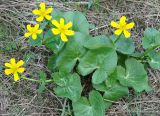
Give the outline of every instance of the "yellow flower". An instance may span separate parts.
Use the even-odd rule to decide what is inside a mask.
[[[68,40],[67,36],[72,36],[76,33],[72,30],[69,30],[69,27],[70,29],[73,25],[72,22],[70,22],[66,24],[65,25],[65,21],[62,17],[60,20],[60,22],[59,24],[56,20],[52,20],[52,24],[57,28],[52,28],[52,33],[55,35],[59,35],[59,33],[63,42],[67,42]]]
[[[130,31],[129,33],[128,29],[132,29],[134,27],[135,23],[133,22],[132,22],[128,24],[126,22],[126,18],[127,17],[123,16],[120,18],[120,22],[118,23],[113,21],[111,22],[111,26],[116,28],[118,29],[114,32],[116,36],[117,35],[122,35],[120,34],[124,33],[125,37],[128,38],[131,36]]]
[[[41,2],[39,6],[40,8],[41,9],[36,9],[32,11],[33,14],[38,15],[40,16],[37,18],[36,17],[36,21],[41,22],[45,19],[50,20],[52,19],[52,16],[50,14],[53,10],[53,8],[50,8],[46,9],[46,6],[44,2],[42,2],[42,4]]]
[[[20,79],[18,73],[23,73],[25,69],[26,68],[20,67],[25,63],[23,62],[25,61],[21,60],[16,63],[16,62],[15,58],[11,58],[10,61],[10,63],[5,63],[5,66],[9,68],[7,69],[5,69],[5,74],[8,75],[13,74],[14,76],[14,81],[18,81]]]
[[[28,33],[27,31],[24,35],[26,38],[32,35],[32,37],[35,41],[37,38],[37,34],[41,34],[43,32],[41,31],[43,30],[39,29],[39,24],[37,24],[32,27],[31,26],[30,24],[28,25],[27,26]]]

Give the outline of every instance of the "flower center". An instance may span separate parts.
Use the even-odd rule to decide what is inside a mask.
[[[46,10],[42,10],[41,8],[40,12],[41,16],[45,16],[46,14]]]
[[[63,27],[61,27],[60,30],[61,33],[65,33],[65,30],[67,30]]]
[[[120,28],[121,30],[125,30],[126,28],[126,24],[120,24]]]
[[[18,69],[18,68],[19,67],[16,66],[12,67],[13,74],[14,73],[16,73]]]
[[[32,34],[36,34],[37,33],[37,29],[34,29],[33,27]]]

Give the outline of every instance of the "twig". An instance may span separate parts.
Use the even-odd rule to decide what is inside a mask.
[[[33,101],[37,96],[37,93],[31,100],[29,103],[30,105]],[[21,114],[27,107],[23,108],[22,111],[16,116],[20,116]]]
[[[67,100],[67,97],[64,101],[63,108],[61,115],[61,116],[65,116],[65,112]]]

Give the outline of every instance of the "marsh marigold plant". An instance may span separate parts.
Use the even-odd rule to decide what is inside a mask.
[[[55,35],[60,35],[61,38],[63,42],[67,42],[68,40],[67,36],[72,36],[76,33],[72,30],[69,30],[69,28],[70,28],[74,25],[72,24],[74,23],[70,22],[66,24],[65,25],[65,21],[64,18],[61,18],[59,23],[57,20],[52,20],[52,24],[57,28],[53,28],[52,31],[52,33]]]
[[[35,40],[37,39],[37,35],[42,33],[42,31],[43,30],[39,29],[39,24],[34,25],[33,28],[29,23],[27,26],[28,33],[27,31],[24,35],[26,38],[30,36],[32,36],[32,39]]]
[[[147,28],[144,33],[144,36],[142,40],[142,45],[144,49],[144,52],[138,52],[135,47],[133,39],[125,39],[130,38],[131,34],[128,29],[132,29],[135,25],[135,22],[127,23],[126,21],[126,17],[124,16],[121,17],[119,22],[112,21],[111,26],[117,29],[114,33],[116,35],[109,35],[104,33],[104,35],[94,35],[94,36],[89,33],[91,28],[90,24],[85,16],[81,12],[77,11],[62,12],[57,10],[54,13],[52,8],[46,9],[46,5],[42,2],[40,5],[40,9],[33,10],[33,13],[39,16],[36,20],[40,23],[32,26],[27,24],[28,32],[24,33],[25,37],[31,37],[27,43],[33,46],[39,46],[44,45],[52,52],[49,52],[47,75],[45,72],[41,71],[38,73],[38,79],[30,78],[26,77],[22,74],[21,79],[39,83],[39,87],[38,91],[42,92],[46,89],[49,84],[45,83],[56,84],[52,89],[57,96],[62,97],[69,98],[72,102],[71,107],[70,107],[75,116],[105,116],[106,112],[104,111],[107,109],[115,102],[121,98],[129,95],[129,91],[131,87],[137,94],[144,91],[150,91],[151,89],[148,82],[147,65],[155,69],[160,69],[160,52],[156,52],[156,48],[160,47],[160,32],[153,28]],[[14,80],[16,81],[20,79],[18,73],[23,73],[25,69],[21,66],[24,64],[23,60],[16,62],[15,58],[11,58],[9,63],[5,63],[6,68],[4,73],[7,75],[14,74]],[[91,87],[92,89],[87,94],[86,87]],[[83,81],[88,78],[91,81]],[[52,13],[52,16],[49,15]],[[44,20],[44,22],[40,22]],[[42,33],[43,28],[43,35]]]
[[[123,16],[120,18],[120,22],[118,23],[114,21],[111,21],[111,26],[115,28],[117,28],[117,30],[115,30],[114,34],[119,36],[120,35],[123,33],[126,38],[130,38],[131,35],[129,31],[128,30],[128,29],[132,29],[134,27],[135,23],[133,22],[127,24],[126,22],[126,18],[127,17]]]
[[[25,68],[21,66],[25,63],[23,62],[25,61],[21,60],[16,63],[16,62],[15,58],[11,58],[10,61],[10,63],[5,63],[5,67],[6,65],[7,69],[5,69],[5,74],[8,75],[13,74],[14,78],[14,81],[18,81],[20,78],[18,74],[19,73],[23,73],[25,70]]]
[[[35,9],[31,12],[34,14],[40,16],[36,18],[36,21],[41,22],[45,19],[50,20],[52,19],[52,16],[49,14],[53,11],[53,7],[52,9],[51,7],[47,9],[46,6],[46,4],[42,2],[43,3],[40,3],[39,7],[41,8],[39,9]]]

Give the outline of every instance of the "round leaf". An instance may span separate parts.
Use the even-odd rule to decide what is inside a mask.
[[[105,114],[105,106],[104,101],[100,93],[96,91],[91,91],[89,94],[89,100],[86,99],[88,98],[83,97],[79,100],[76,102],[74,102],[72,103],[73,109],[75,116],[104,116]]]
[[[113,43],[112,42],[109,38],[104,35],[100,35],[102,36],[97,36],[93,38],[88,40],[84,45],[86,48],[91,49],[97,49],[103,47],[113,47]]]
[[[58,96],[65,97],[66,97],[74,101],[78,100],[80,98],[81,94],[82,88],[79,75],[75,73],[73,74],[69,74],[58,72],[56,74],[55,72],[52,76],[54,81],[58,86],[59,87],[55,88],[55,92]]]
[[[156,69],[160,69],[160,52],[153,51],[149,53],[150,60],[149,63],[152,68]]]
[[[83,46],[83,44],[89,37],[90,39],[90,36],[79,33],[75,33],[77,34],[72,38],[71,37],[69,41],[66,45],[60,53],[60,55],[59,53],[55,59],[55,62],[52,64],[56,64],[56,68],[57,66],[59,70],[67,72],[71,72],[75,65],[78,60],[85,54],[86,50]]]
[[[78,66],[78,70],[81,75],[85,76],[91,73],[95,70],[99,70],[97,71],[95,71],[92,78],[93,79],[92,82],[96,84],[100,83],[104,80],[106,79],[107,75],[111,74],[114,70],[117,64],[117,55],[114,49],[105,47],[104,47],[97,49],[93,50],[89,50],[81,60],[80,58],[80,62]],[[98,76],[97,78],[97,73],[99,73]]]
[[[67,22],[71,22],[70,21],[74,24],[73,25],[72,29],[77,32],[80,32],[85,34],[89,34],[89,24],[86,18],[81,12],[76,11],[72,12],[74,11],[71,11],[64,13],[64,15],[63,15]]]
[[[144,90],[148,91],[149,89],[150,91],[150,88],[148,84],[148,78],[147,73],[144,68],[143,64],[142,64],[135,59],[131,58],[133,59],[127,59],[125,62],[126,68],[126,72],[124,68],[120,67],[118,67],[117,71],[118,75],[118,79],[122,85],[129,87],[133,87],[135,91],[136,90],[138,92],[142,92]]]
[[[115,44],[115,49],[119,52],[125,54],[132,54],[135,50],[134,44],[132,39],[131,38],[127,39],[122,35],[121,35],[118,40]],[[116,38],[116,36],[111,36],[110,38],[114,41]]]
[[[92,77],[92,83],[97,84],[102,83],[107,77],[108,76],[106,71],[102,69],[99,69],[95,71]]]
[[[155,46],[160,45],[160,32],[153,28],[147,28],[144,33],[144,37],[142,41],[142,44],[145,49],[151,48],[151,47]]]

